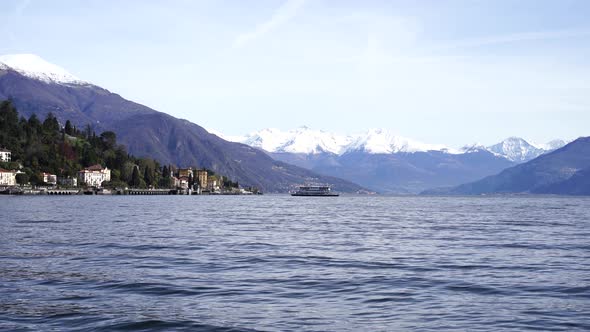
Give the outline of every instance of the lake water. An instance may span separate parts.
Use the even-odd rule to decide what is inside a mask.
[[[263,195],[259,196],[135,196],[91,196],[0,197],[0,330],[31,331],[69,330],[312,331],[476,331],[531,330],[570,331],[590,329],[590,198],[540,197],[360,197],[314,198]]]

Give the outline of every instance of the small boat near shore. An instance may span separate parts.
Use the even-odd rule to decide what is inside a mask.
[[[299,196],[322,197],[335,197],[339,196],[339,194],[331,191],[331,186],[300,186],[298,190],[292,193],[291,192],[291,196]]]

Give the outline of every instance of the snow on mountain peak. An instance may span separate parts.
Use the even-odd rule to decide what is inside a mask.
[[[348,142],[346,137],[335,135],[321,131],[309,129],[308,127],[303,126],[296,129],[285,132],[278,129],[270,128],[249,134],[242,142],[251,146],[263,149],[270,152],[282,152],[295,153],[316,154],[324,152],[339,154],[341,150]]]
[[[536,147],[547,151],[552,151],[560,148],[572,141],[568,141],[560,139],[556,139],[550,141],[546,143],[538,144],[530,143],[532,144]]]
[[[48,83],[82,84],[87,84],[89,83],[81,80],[64,69],[54,64],[48,62],[36,55],[32,54],[16,54],[12,55],[4,55],[0,56],[0,68],[6,69],[6,67],[12,69],[25,76]]]
[[[523,162],[535,158],[540,155],[546,152],[545,150],[536,147],[525,140],[521,138],[517,137],[510,137],[497,144],[488,147],[488,150],[503,156],[508,159],[515,162]]]
[[[420,142],[396,135],[387,129],[378,128],[376,129],[369,129],[365,134],[359,135],[355,138],[353,142],[347,149],[347,151],[362,151],[374,154],[384,154],[405,152],[409,153],[414,152],[436,150],[444,150],[449,148],[443,145],[424,144]]]
[[[488,146],[478,143],[467,145],[460,149],[453,149],[441,144],[430,144],[424,143],[397,135],[386,129],[380,128],[370,129],[363,133],[352,135],[340,135],[318,130],[314,130],[304,126],[288,131],[283,131],[273,128],[269,128],[254,132],[246,136],[224,137],[229,140],[242,143],[274,153],[292,153],[309,154],[332,153],[338,155],[353,152],[360,152],[374,154],[412,153],[417,152],[438,151],[451,154],[458,154],[482,152],[488,152],[500,157],[519,163],[534,159],[540,155],[564,146],[566,142],[562,140],[555,140],[542,145],[530,143],[520,137],[510,137],[492,146]]]
[[[278,129],[269,128],[249,134],[245,138],[234,140],[257,148],[276,153],[299,153],[308,154],[331,153],[339,155],[349,152],[360,151],[376,154],[381,153],[413,152],[435,150],[448,151],[447,147],[443,145],[424,144],[413,140],[398,136],[385,129],[370,129],[363,134],[351,135],[340,135],[312,129],[304,126],[285,132]]]

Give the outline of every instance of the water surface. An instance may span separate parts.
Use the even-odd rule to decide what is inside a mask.
[[[265,195],[260,197],[152,196],[0,197],[0,330],[94,330],[289,331],[412,331],[589,330],[590,326],[590,198],[557,197],[360,197],[314,198]]]

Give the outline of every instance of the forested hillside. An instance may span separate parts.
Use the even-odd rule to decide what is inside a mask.
[[[171,183],[169,166],[162,166],[155,160],[148,158],[137,158],[128,154],[125,147],[117,143],[116,134],[111,131],[106,131],[97,136],[89,126],[83,129],[75,128],[68,119],[62,128],[56,118],[50,112],[44,120],[40,119],[34,114],[27,119],[20,117],[17,110],[10,101],[2,101],[0,105],[0,147],[10,150],[12,154],[12,163],[2,163],[1,167],[8,169],[19,169],[27,175],[19,180],[36,184],[42,184],[41,172],[45,172],[55,174],[59,177],[75,177],[78,171],[86,167],[98,164],[108,167],[111,171],[111,181],[110,186],[155,187],[169,187]]]

